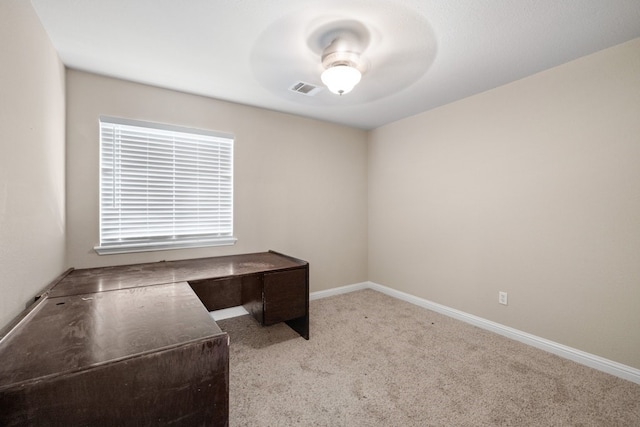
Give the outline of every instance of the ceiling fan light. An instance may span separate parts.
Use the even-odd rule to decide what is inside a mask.
[[[322,82],[326,85],[331,92],[340,95],[348,93],[358,84],[361,78],[361,72],[357,69],[348,65],[336,65],[328,68],[322,73],[321,78]]]

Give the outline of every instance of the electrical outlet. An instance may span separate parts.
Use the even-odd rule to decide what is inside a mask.
[[[498,300],[500,304],[507,305],[508,303],[508,299],[507,292],[504,292],[500,291]]]

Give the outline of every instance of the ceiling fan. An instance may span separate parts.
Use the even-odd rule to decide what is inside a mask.
[[[361,3],[352,1],[352,7],[332,8],[299,11],[276,21],[262,33],[252,51],[251,63],[254,76],[264,88],[279,96],[294,102],[317,105],[355,105],[372,101],[395,93],[409,86],[423,76],[433,61],[436,53],[435,37],[428,23],[422,16],[396,5],[389,10],[389,3],[370,1]]]

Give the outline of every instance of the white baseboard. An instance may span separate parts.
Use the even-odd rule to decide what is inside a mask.
[[[338,295],[353,292],[359,290],[371,288],[373,284],[370,282],[364,282],[360,283],[320,291],[310,293],[309,299],[314,300]]]
[[[365,282],[317,292],[310,294],[310,300],[324,298],[364,289],[372,289],[393,297],[459,320],[537,348],[629,381],[640,384],[640,370],[614,361],[579,350],[491,321],[421,298],[372,282]]]

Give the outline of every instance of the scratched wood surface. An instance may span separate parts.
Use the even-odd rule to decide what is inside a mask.
[[[258,253],[207,258],[160,262],[131,265],[73,270],[49,292],[49,296],[53,297],[84,294],[112,290],[154,285],[159,284],[247,275],[275,270],[299,267],[307,263],[273,252]]]
[[[137,425],[228,425],[228,337],[210,317],[205,305],[211,309],[242,303],[250,306],[252,314],[262,323],[284,320],[305,338],[309,339],[308,298],[308,262],[273,252],[76,270],[66,273],[52,284],[35,303],[12,323],[0,340],[0,425],[97,425],[130,423]]]
[[[14,383],[56,374],[75,371],[117,360],[223,334],[187,283],[181,283],[135,288],[114,292],[105,292],[64,297],[48,298],[24,321],[2,340],[0,348],[0,390]]]
[[[124,360],[99,365],[81,371],[50,376],[41,380],[25,382],[0,392],[0,426],[166,426],[228,426],[228,347],[226,334],[158,351],[144,354]]]

